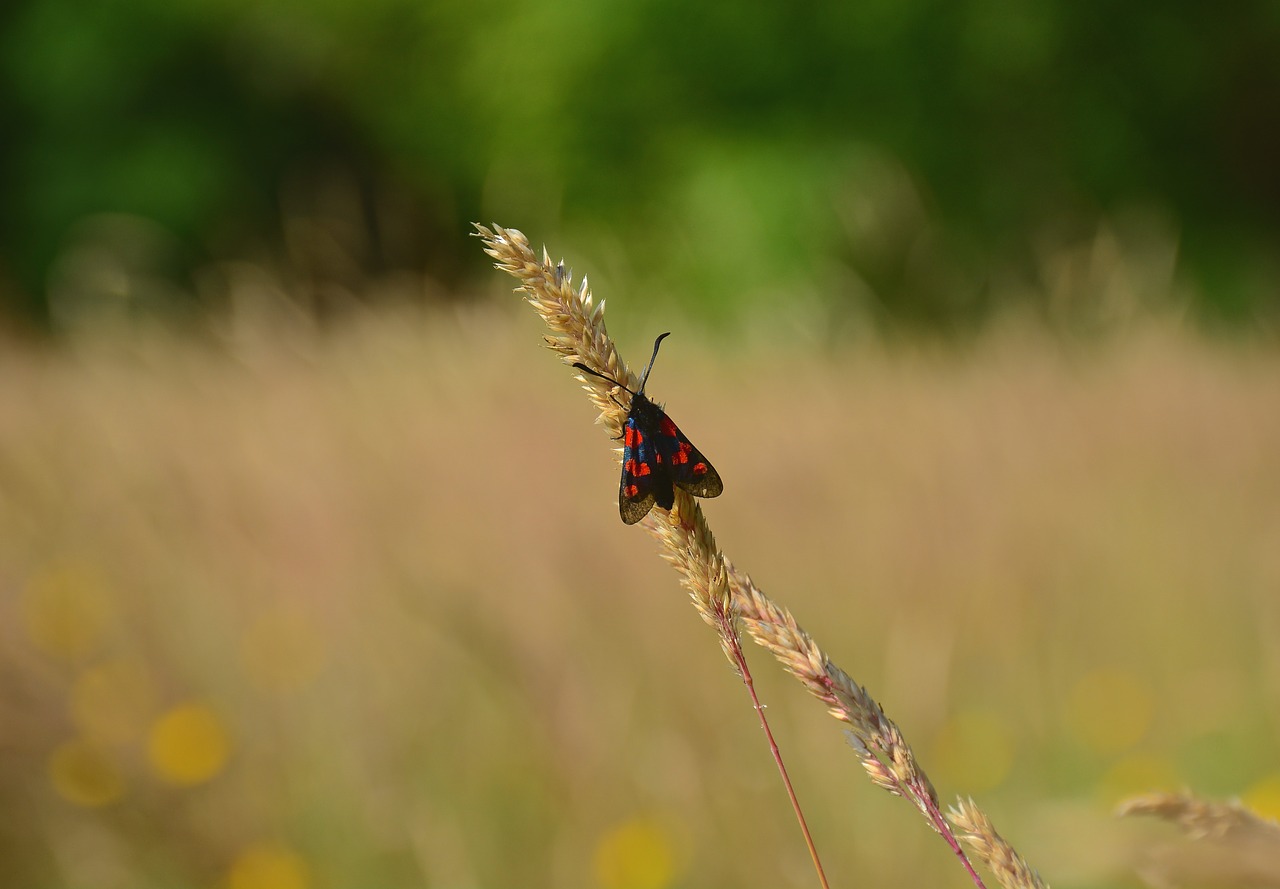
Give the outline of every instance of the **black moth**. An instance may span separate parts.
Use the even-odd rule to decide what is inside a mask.
[[[656,505],[668,510],[674,506],[674,488],[678,487],[697,497],[717,497],[723,490],[722,480],[710,463],[679,429],[660,406],[647,398],[643,392],[662,341],[670,332],[656,337],[652,358],[642,375],[639,390],[633,391],[615,380],[580,363],[575,363],[574,367],[612,383],[631,394],[631,402],[623,434],[624,456],[619,495],[619,508],[623,523],[630,525],[638,522]]]

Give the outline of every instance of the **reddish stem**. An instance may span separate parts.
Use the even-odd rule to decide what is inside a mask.
[[[741,647],[736,629],[727,615],[717,610],[722,638],[728,640],[731,653],[749,693],[766,737],[772,755],[798,822],[822,889],[830,888],[814,842],[779,749],[765,715],[764,708],[757,696],[751,674]]]
[[[907,785],[897,779],[891,772],[887,772],[895,781],[896,789],[905,799],[919,801],[917,805],[926,816],[934,828],[947,842],[978,889],[987,889],[952,831],[951,826],[939,809],[931,794],[913,784]],[[839,707],[839,696],[829,676],[823,683],[827,693],[822,700]]]
[[[959,859],[978,889],[986,889],[985,885],[975,870],[956,837],[952,832],[950,825],[937,807],[932,798],[925,795],[924,800],[928,815],[936,830],[943,836]]]

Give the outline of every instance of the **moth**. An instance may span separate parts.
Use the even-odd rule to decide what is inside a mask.
[[[630,525],[639,522],[656,505],[669,511],[673,506],[677,487],[696,497],[709,498],[719,496],[723,491],[722,480],[712,465],[679,429],[662,408],[645,395],[645,387],[663,339],[669,336],[668,332],[657,336],[650,362],[643,373],[638,390],[634,391],[612,378],[581,363],[574,363],[575,368],[612,383],[630,394],[631,400],[623,432],[624,455],[619,494],[619,510],[623,523]]]

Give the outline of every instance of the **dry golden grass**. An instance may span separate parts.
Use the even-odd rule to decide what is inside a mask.
[[[15,885],[88,886],[532,885],[536,886],[813,885],[803,850],[741,694],[644,537],[616,520],[616,475],[569,377],[534,346],[541,332],[533,318],[483,308],[454,315],[380,312],[329,336],[290,328],[197,345],[158,334],[100,335],[53,354],[11,346],[0,355],[0,725],[0,852]],[[792,341],[750,341],[720,349],[677,327],[649,386],[726,477],[725,496],[704,505],[722,545],[823,637],[824,647],[884,701],[945,796],[974,794],[1054,885],[1134,885],[1128,866],[1147,836],[1108,812],[1120,796],[1165,786],[1276,807],[1276,705],[1280,570],[1280,356],[1212,345],[1155,328],[1082,350],[1011,331],[964,351],[908,349],[830,353]],[[904,807],[868,790],[842,737],[803,695],[761,663],[755,674],[835,885],[966,885],[949,851]],[[656,328],[628,332],[629,349],[646,354]]]

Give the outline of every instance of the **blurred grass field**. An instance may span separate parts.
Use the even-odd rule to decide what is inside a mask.
[[[514,307],[436,313],[382,310],[329,333],[290,328],[195,340],[158,333],[88,335],[54,351],[10,343],[0,355],[0,774],[0,857],[14,887],[604,887],[813,885],[806,856],[744,692],[645,533],[618,522],[610,446],[567,372],[541,348],[538,322]],[[725,495],[704,505],[722,549],[795,615],[901,725],[943,795],[972,794],[1054,886],[1139,886],[1131,867],[1155,828],[1113,819],[1114,802],[1133,791],[1187,788],[1280,815],[1280,357],[1271,350],[1212,342],[1154,323],[1085,346],[1014,328],[963,346],[833,347],[747,335],[731,346],[676,328],[649,386],[725,478]],[[823,709],[753,649],[756,678],[834,885],[966,885],[949,852],[904,803],[871,786]],[[656,330],[615,331],[633,362],[645,357]]]

